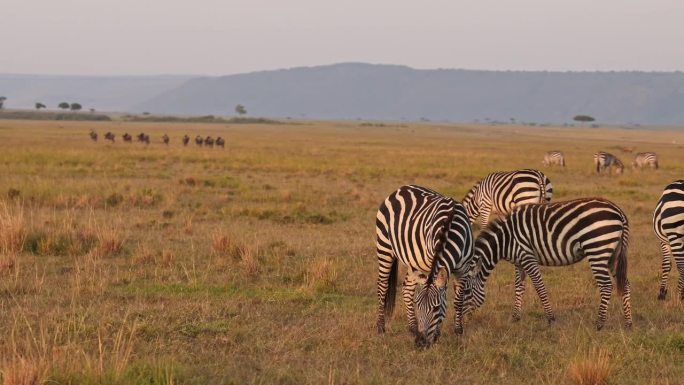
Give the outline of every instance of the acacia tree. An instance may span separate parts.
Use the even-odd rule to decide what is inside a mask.
[[[586,122],[588,122],[586,123],[595,121],[595,118],[591,117],[593,116],[585,115],[577,115],[572,119],[575,121],[584,123]]]
[[[66,110],[70,108],[70,104],[66,102],[61,102],[60,104],[59,102],[58,108],[65,110]]]
[[[243,105],[239,104],[237,106],[236,104],[235,111],[236,113],[241,116],[246,114],[247,112],[246,108]]]
[[[40,102],[36,102],[35,104],[35,108],[38,110],[43,109],[41,108],[46,108],[46,105]]]
[[[73,111],[78,111],[82,109],[82,105],[78,103],[71,103],[70,105],[70,109]]]
[[[6,97],[2,96],[0,96],[0,109],[3,109],[4,107],[4,103],[7,99]]]

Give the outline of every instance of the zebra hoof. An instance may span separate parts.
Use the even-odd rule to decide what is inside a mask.
[[[547,320],[549,325],[551,325],[556,321],[555,316],[551,316],[550,318],[549,316]]]
[[[463,335],[463,327],[461,326],[455,326],[454,329],[454,333],[457,335]]]
[[[604,323],[599,321],[599,322],[596,323],[596,330],[599,331],[603,328],[604,324]]]
[[[657,298],[658,300],[662,300],[661,301],[666,299],[667,291],[668,290],[664,289],[661,288]]]
[[[384,325],[380,324],[378,324],[376,325],[378,334],[382,335],[383,334],[385,333],[385,329]]]
[[[516,322],[520,321],[521,319],[521,314],[519,313],[513,313],[512,318],[513,321]]]
[[[409,326],[408,330],[412,335],[416,336],[418,335],[418,331],[416,326]]]
[[[625,326],[626,329],[630,329],[631,331],[632,327],[632,322],[630,321],[626,323]]]

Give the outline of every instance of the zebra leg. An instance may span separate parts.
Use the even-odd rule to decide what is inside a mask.
[[[608,262],[610,255],[604,255],[602,256],[594,257],[588,259],[594,277],[597,283],[600,295],[600,301],[598,314],[598,318],[596,322],[596,326],[597,330],[601,330],[605,323],[607,316],[607,309],[612,293],[612,284],[609,271]]]
[[[455,314],[454,321],[454,330],[455,334],[459,335],[463,334],[463,309],[464,303],[462,286],[460,280],[455,280],[453,286],[454,284],[454,294],[455,292],[454,301]]]
[[[665,242],[661,241],[662,262],[661,279],[660,287],[658,296],[658,300],[665,300],[667,293],[667,287],[668,277],[671,270],[671,250],[669,245]]]
[[[385,319],[387,310],[387,316],[391,316],[394,306],[396,287],[396,280],[398,260],[390,252],[378,247],[377,252],[379,265],[377,285],[377,293],[379,302],[378,307],[378,314],[376,322],[376,327],[379,334],[385,333]]]
[[[622,295],[622,300],[623,314],[625,319],[625,323],[626,327],[631,328],[632,324],[631,301],[631,286],[628,280],[627,280],[624,291]]]
[[[525,272],[530,278],[537,293],[540,298],[544,311],[547,317],[548,322],[551,323],[556,320],[553,313],[545,286],[543,282],[536,257],[532,257],[523,262],[521,265]]]
[[[679,277],[677,289],[680,297],[680,300],[684,300],[684,236],[675,242],[669,242],[672,246],[672,254],[679,273]]]
[[[521,318],[522,310],[522,298],[525,291],[525,281],[526,275],[524,270],[520,266],[516,266],[515,283],[515,302],[513,312],[513,320],[518,322]]]
[[[406,311],[408,320],[408,329],[413,335],[417,335],[417,324],[414,307],[414,298],[415,288],[417,284],[417,278],[413,272],[409,271],[407,274],[403,283],[402,294],[403,300],[406,307]]]

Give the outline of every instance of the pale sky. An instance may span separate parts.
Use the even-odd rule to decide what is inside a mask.
[[[565,1],[543,0],[412,0],[192,0],[0,0],[0,73],[107,75],[193,74],[198,75],[222,75],[262,70],[347,62],[362,62],[407,65],[416,68],[448,68],[518,70],[634,70],[661,71],[684,70],[684,0],[583,0]]]

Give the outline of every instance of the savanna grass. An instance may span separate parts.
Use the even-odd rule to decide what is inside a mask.
[[[430,124],[366,124],[354,122],[304,122],[296,125],[100,122],[37,122],[4,120],[0,122],[0,318],[0,383],[117,384],[219,384],[421,383],[508,384],[609,383],[613,384],[680,383],[684,375],[684,312],[677,298],[656,302],[660,261],[659,247],[650,227],[652,211],[664,185],[682,177],[684,134],[678,131]],[[415,351],[401,304],[382,337],[375,334],[377,261],[374,255],[374,218],[380,201],[402,184],[417,183],[460,199],[474,183],[491,171],[541,167],[543,153],[554,148],[565,152],[568,168],[543,168],[554,184],[554,200],[597,195],[613,200],[627,213],[631,227],[628,275],[632,285],[633,330],[622,329],[618,296],[613,296],[605,329],[594,331],[596,292],[587,263],[541,270],[558,320],[548,327],[533,289],[528,285],[521,322],[512,322],[513,268],[502,261],[487,284],[487,303],[467,319],[463,337],[451,334],[451,304],[440,342],[428,351]],[[595,175],[591,154],[607,149],[631,164],[629,151],[656,151],[660,157],[660,171],[628,171],[621,177]],[[88,130],[151,134],[151,145],[91,142]],[[179,140],[185,133],[226,137],[226,149],[183,147]],[[160,143],[163,132],[172,138],[168,147]]]

